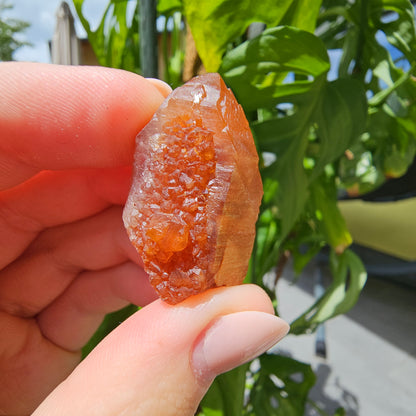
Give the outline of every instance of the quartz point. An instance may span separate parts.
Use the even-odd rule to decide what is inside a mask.
[[[196,77],[172,92],[166,99],[150,121],[137,137],[132,185],[123,214],[123,219],[129,238],[141,256],[151,283],[161,298],[168,303],[175,304],[190,296],[217,286],[241,284],[246,274],[255,236],[255,225],[263,192],[258,166],[258,157],[252,135],[243,110],[218,74],[212,73]]]

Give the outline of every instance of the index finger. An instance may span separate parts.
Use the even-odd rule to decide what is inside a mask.
[[[0,64],[0,189],[5,189],[21,182],[42,170],[55,170],[85,167],[112,167],[130,164],[133,158],[135,136],[148,122],[163,100],[162,88],[136,74],[124,71],[100,67],[81,67],[9,62]]]

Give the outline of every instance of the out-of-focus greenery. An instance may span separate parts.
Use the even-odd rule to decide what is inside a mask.
[[[0,0],[0,61],[13,61],[13,55],[21,46],[30,46],[30,43],[21,39],[20,35],[30,26],[30,24],[19,19],[7,17],[7,11],[13,9],[13,4],[8,2],[7,0]]]

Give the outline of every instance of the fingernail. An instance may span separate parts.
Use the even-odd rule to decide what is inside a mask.
[[[166,97],[172,92],[172,88],[165,82],[161,80],[154,78],[145,78],[154,85],[164,97]]]
[[[244,311],[223,316],[219,318],[202,334],[193,351],[192,360],[193,369],[197,378],[203,381],[210,381],[217,375],[227,371],[253,359],[268,350],[286,335],[289,329],[289,325],[281,319],[268,313],[253,311]]]

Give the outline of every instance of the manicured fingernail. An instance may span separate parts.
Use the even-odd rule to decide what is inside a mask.
[[[161,80],[154,78],[145,78],[154,85],[164,97],[167,97],[172,91],[172,89],[168,84]]]
[[[268,350],[286,335],[289,329],[288,324],[281,319],[268,313],[253,311],[244,311],[223,316],[217,319],[201,336],[194,349],[192,357],[192,365],[197,378],[203,381],[211,380],[217,375],[227,371],[253,359]]]

